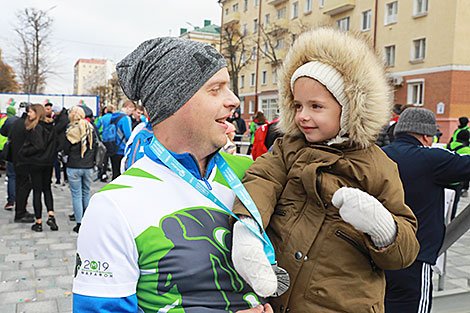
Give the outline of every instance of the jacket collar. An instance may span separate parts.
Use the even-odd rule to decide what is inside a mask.
[[[215,162],[214,157],[218,151],[213,154],[209,156],[209,159],[207,165],[206,173],[204,177],[202,177],[200,168],[196,158],[193,154],[189,153],[176,153],[172,151],[168,150],[168,152],[196,178],[199,180],[203,180],[208,178],[211,172],[215,166]],[[166,166],[152,151],[150,148],[150,145],[146,145],[144,148],[145,155],[155,162],[162,165]]]
[[[420,146],[423,146],[423,144],[415,137],[411,135],[407,134],[401,134],[397,136],[395,140],[396,142],[400,142],[412,144]]]

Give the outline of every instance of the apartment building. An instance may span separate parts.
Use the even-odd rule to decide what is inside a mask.
[[[220,49],[220,26],[211,23],[211,20],[204,20],[204,27],[195,26],[193,30],[189,30],[189,32],[187,28],[180,28],[180,38],[184,38],[199,41],[210,45],[214,47],[218,50]]]
[[[106,85],[108,81],[112,78],[112,75],[115,71],[116,64],[112,60],[94,59],[79,59],[74,66],[74,94],[81,95],[86,95],[91,94],[91,89],[95,87],[102,86]]]
[[[278,104],[277,89],[277,72],[288,49],[299,33],[312,27],[328,25],[347,31],[359,32],[368,39],[382,57],[388,68],[389,81],[394,87],[394,102],[428,108],[434,112],[441,130],[444,134],[441,141],[446,141],[456,127],[458,116],[470,116],[470,42],[470,2],[463,0],[444,1],[440,0],[219,0],[223,7],[222,18],[222,44],[221,51],[224,51],[224,32],[228,29],[237,29],[245,44],[245,49],[239,53],[250,57],[241,60],[244,65],[240,70],[238,77],[238,92],[242,102],[241,108],[244,118],[248,118],[260,108],[270,120],[276,113]]]

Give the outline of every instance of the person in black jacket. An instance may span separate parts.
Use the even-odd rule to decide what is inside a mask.
[[[72,196],[74,215],[77,224],[72,230],[78,233],[81,225],[81,222],[84,211],[88,205],[90,198],[90,186],[93,179],[93,171],[96,149],[96,145],[97,135],[92,124],[85,119],[85,113],[83,109],[79,107],[75,107],[70,110],[69,116],[70,124],[66,131],[66,139],[64,145],[64,153],[68,156],[67,167],[67,173],[69,181],[69,185]]]
[[[33,231],[42,232],[42,207],[41,196],[43,193],[48,213],[47,225],[54,231],[58,230],[54,215],[53,206],[53,198],[51,188],[52,169],[57,150],[57,136],[53,128],[53,123],[52,119],[46,117],[46,113],[44,107],[40,104],[32,104],[29,109],[28,113],[28,117],[25,122],[25,140],[18,153],[18,157],[23,163],[27,165],[31,179],[33,191],[33,205],[35,214],[36,222],[31,228]]]
[[[25,123],[27,116],[27,112],[29,109],[29,104],[23,102],[20,105],[20,110],[26,110],[22,113],[21,118],[11,121],[7,120],[2,128],[8,135],[8,139],[10,142],[10,147],[9,158],[13,164],[16,179],[15,188],[16,201],[15,202],[15,211],[14,222],[21,223],[30,223],[34,222],[34,214],[26,211],[27,201],[32,188],[27,166],[19,157],[18,153],[24,142],[26,134]]]
[[[69,123],[68,114],[67,109],[61,107],[57,105],[53,105],[52,110],[54,113],[53,117],[54,121],[54,130],[58,137],[58,143],[57,149],[58,153],[56,158],[54,162],[54,171],[56,180],[55,182],[56,186],[61,184],[61,169],[63,169],[64,177],[64,185],[68,180],[66,172],[66,164],[62,162],[61,157],[59,157],[59,152],[61,155],[64,146],[65,140],[65,132]]]
[[[386,277],[386,292],[385,301],[386,313],[419,312],[430,312],[432,296],[432,274],[431,265],[435,264],[443,241],[445,232],[444,217],[444,186],[454,182],[468,180],[470,176],[470,156],[456,154],[443,149],[435,148],[430,148],[437,130],[435,115],[430,111],[423,108],[408,108],[400,115],[394,131],[396,138],[391,144],[383,148],[388,157],[397,163],[405,194],[405,202],[412,210],[418,221],[417,238],[420,244],[420,249],[415,262],[408,268],[395,271],[385,271]]]

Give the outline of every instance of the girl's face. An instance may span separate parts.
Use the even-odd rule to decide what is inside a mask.
[[[339,133],[340,125],[341,107],[337,101],[324,85],[313,79],[308,77],[301,77],[295,81],[293,91],[294,99],[294,103],[296,111],[294,121],[296,125],[305,136],[308,142],[319,143],[334,138]]]
[[[32,109],[29,110],[27,115],[28,115],[29,120],[31,120],[31,121],[35,119],[37,115],[35,111]]]

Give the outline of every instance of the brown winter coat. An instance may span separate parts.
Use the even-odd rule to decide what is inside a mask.
[[[273,153],[264,154],[247,171],[243,182],[259,209],[268,235],[275,247],[278,264],[289,272],[292,286],[282,297],[270,299],[276,313],[288,308],[290,313],[321,312],[383,312],[385,281],[383,269],[393,270],[408,267],[414,260],[420,247],[415,236],[417,223],[412,211],[404,204],[404,194],[396,165],[375,145],[365,149],[349,148],[345,146],[333,148],[322,145],[309,144],[304,139],[287,136],[275,143]],[[333,193],[342,186],[359,188],[375,197],[393,214],[398,230],[395,242],[380,252],[375,248],[368,235],[361,233],[342,220],[337,209],[331,203]],[[249,214],[237,199],[233,211],[237,214]]]
[[[380,62],[364,42],[341,32],[330,29],[320,29],[300,35],[288,52],[280,77],[280,128],[286,135],[275,143],[273,152],[259,157],[246,172],[243,183],[260,211],[265,229],[275,248],[277,262],[290,274],[291,286],[283,296],[269,300],[276,312],[305,313],[343,313],[384,312],[385,280],[383,270],[401,269],[413,263],[419,250],[419,245],[415,235],[417,228],[417,221],[411,210],[404,204],[404,194],[397,167],[374,143],[381,128],[389,120],[391,108],[391,93]],[[289,79],[297,68],[310,61],[319,61],[333,67],[342,74],[349,103],[347,107],[342,106],[341,129],[346,129],[348,141],[333,145],[308,143],[294,122],[295,110]],[[377,250],[368,235],[358,231],[341,219],[338,209],[331,204],[333,193],[342,187],[352,187],[365,191],[380,201],[392,214],[397,226],[397,237],[391,245],[382,250]],[[249,214],[237,198],[233,210],[236,214]]]

